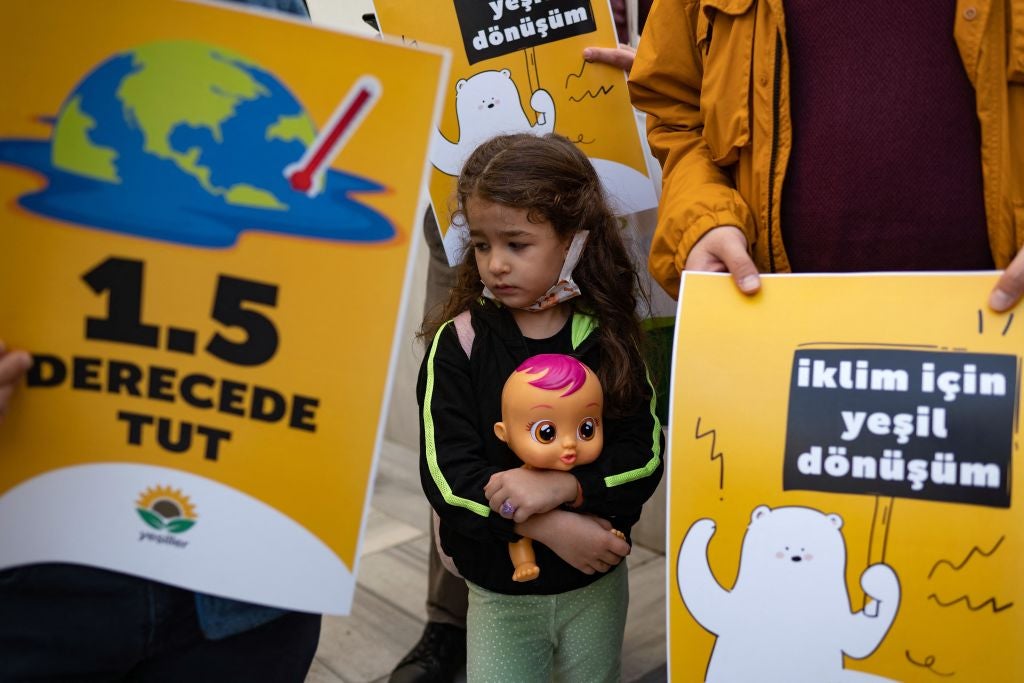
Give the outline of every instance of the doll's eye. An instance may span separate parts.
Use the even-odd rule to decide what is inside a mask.
[[[580,424],[578,428],[578,437],[580,440],[587,441],[593,439],[596,434],[597,428],[596,420],[593,418],[585,418]]]
[[[533,424],[530,429],[530,434],[534,440],[542,444],[549,444],[554,441],[556,434],[556,429],[554,424],[550,421],[546,420],[542,420]]]

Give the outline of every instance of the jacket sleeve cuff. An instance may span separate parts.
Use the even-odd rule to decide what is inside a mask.
[[[601,504],[607,496],[607,488],[600,473],[595,471],[584,471],[580,470],[572,472],[577,479],[582,496],[582,503],[577,507],[571,508],[577,511],[585,512],[592,508]]]
[[[514,542],[519,540],[521,536],[515,532],[515,522],[492,512],[487,519],[490,530],[499,540],[507,542]]]
[[[685,268],[685,264],[690,252],[699,240],[705,236],[712,229],[724,226],[735,226],[743,232],[747,242],[748,252],[754,240],[754,234],[753,224],[749,217],[749,210],[738,214],[730,211],[717,211],[703,215],[693,222],[689,228],[683,234],[675,255],[675,264],[680,274]]]

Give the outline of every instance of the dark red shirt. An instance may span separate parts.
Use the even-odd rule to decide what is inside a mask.
[[[785,19],[790,63],[793,146],[783,186],[781,206],[782,235],[794,272],[841,272],[891,270],[965,270],[993,268],[986,227],[980,156],[980,135],[973,90],[965,72],[953,36],[956,0],[785,0]]]

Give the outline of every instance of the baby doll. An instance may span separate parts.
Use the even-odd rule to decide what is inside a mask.
[[[506,443],[523,463],[525,468],[567,471],[578,465],[591,464],[600,454],[603,447],[602,415],[603,392],[599,379],[589,367],[571,356],[560,354],[540,354],[528,358],[512,374],[505,383],[502,394],[502,421],[494,424],[496,437]],[[509,554],[515,568],[512,580],[521,582],[536,579],[540,574],[530,538],[524,538],[509,544]],[[618,537],[624,537],[620,531],[612,530]]]

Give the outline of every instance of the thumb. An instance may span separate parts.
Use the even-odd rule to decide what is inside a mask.
[[[726,240],[720,246],[718,256],[742,292],[749,295],[757,292],[761,285],[760,278],[756,267],[746,250],[745,241],[733,240]]]
[[[999,279],[990,295],[989,304],[992,309],[999,312],[1007,311],[1016,304],[1024,293],[1024,249],[1022,249],[1006,269]]]
[[[4,347],[2,342],[0,342],[0,385],[11,384],[21,377],[22,374],[28,370],[32,363],[32,358],[30,354],[25,351],[15,351],[4,354]]]

